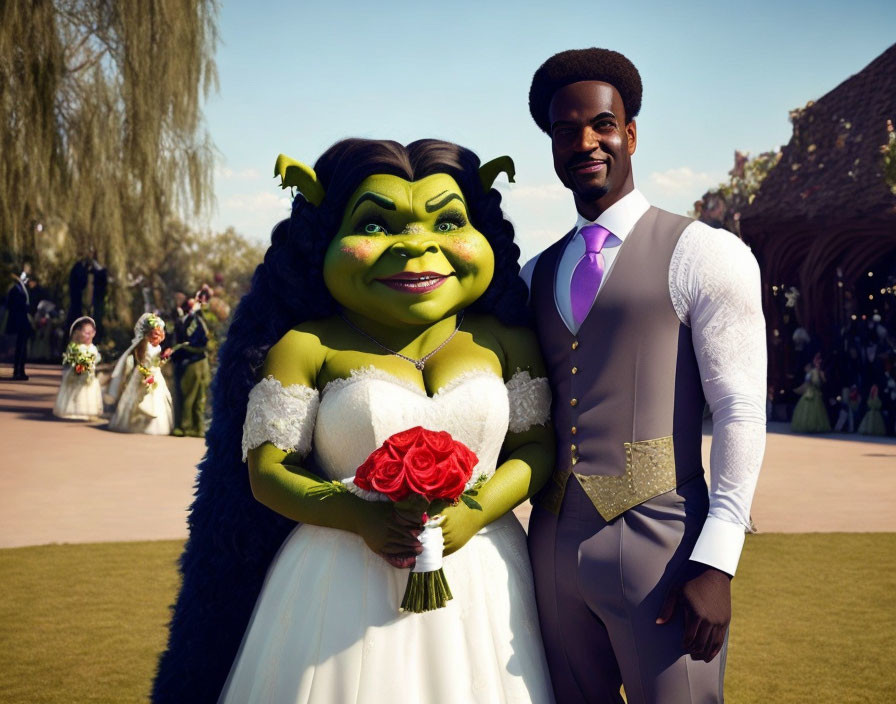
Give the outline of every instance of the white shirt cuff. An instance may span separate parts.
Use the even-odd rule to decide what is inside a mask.
[[[712,566],[728,574],[733,577],[741,554],[745,537],[745,529],[742,525],[719,519],[712,516],[708,516],[690,557],[691,560]]]

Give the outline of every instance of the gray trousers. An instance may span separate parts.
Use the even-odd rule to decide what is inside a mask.
[[[560,704],[578,703],[621,704],[620,685],[624,685],[628,704],[709,704],[723,701],[722,687],[727,646],[709,663],[694,660],[682,651],[683,618],[680,612],[664,626],[655,623],[675,572],[687,561],[707,515],[709,497],[702,475],[674,490],[631,509],[607,524],[574,478],[568,481],[559,517],[536,505],[530,518],[529,543],[541,629],[556,700]]]

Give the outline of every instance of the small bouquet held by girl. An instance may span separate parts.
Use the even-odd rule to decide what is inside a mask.
[[[164,321],[157,315],[145,313],[138,320],[135,326],[132,343],[115,365],[109,388],[109,396],[116,402],[116,410],[109,424],[110,429],[118,432],[139,433],[155,435],[170,435],[173,425],[173,413],[171,396],[161,372],[161,367],[170,354],[159,347],[165,338]]]
[[[151,367],[138,363],[137,368],[142,378],[143,387],[146,394],[153,391],[157,388],[159,383],[155,376],[158,369],[169,361],[174,348],[170,348],[163,349],[158,358],[156,367]]]
[[[89,349],[86,345],[70,342],[63,354],[62,362],[64,366],[70,367],[80,382],[85,383],[91,379],[95,374],[95,367],[98,355]]]
[[[53,412],[58,417],[69,419],[86,420],[96,419],[102,415],[103,409],[102,391],[96,376],[96,366],[102,357],[93,342],[97,330],[93,318],[85,316],[74,321],[70,329],[70,341],[62,357],[62,363],[65,368]]]
[[[417,426],[391,436],[358,467],[353,482],[356,487],[367,492],[377,492],[407,510],[423,515],[424,527],[419,539],[423,547],[409,576],[408,583],[400,608],[404,611],[420,613],[444,607],[447,601],[453,598],[442,568],[444,542],[438,512],[461,499],[470,508],[482,510],[474,498],[479,486],[486,480],[484,476],[471,481],[478,458],[469,448],[444,431],[433,431]]]

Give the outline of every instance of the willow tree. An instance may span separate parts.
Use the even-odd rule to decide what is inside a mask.
[[[201,215],[211,205],[213,148],[203,124],[201,103],[215,85],[216,2],[209,0],[0,0],[0,189],[0,245],[7,261],[29,259],[44,276],[66,270],[73,260],[94,250],[118,282],[140,272],[142,262],[157,259],[162,230],[169,218]]]

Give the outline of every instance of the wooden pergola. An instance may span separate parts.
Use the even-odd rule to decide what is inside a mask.
[[[782,152],[782,157],[763,182],[752,204],[746,209],[741,218],[741,235],[758,259],[762,273],[764,310],[768,324],[769,382],[779,394],[786,394],[801,381],[791,338],[795,328],[803,326],[823,352],[835,351],[845,331],[877,315],[891,332],[896,331],[896,196],[884,178],[881,147],[888,142],[887,120],[896,121],[896,45],[892,46],[865,68],[816,101],[792,113],[793,136]],[[794,301],[791,287],[800,292]]]

